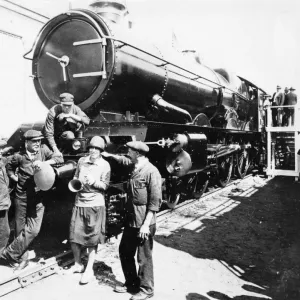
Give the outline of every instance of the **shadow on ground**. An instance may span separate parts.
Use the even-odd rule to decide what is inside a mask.
[[[99,285],[104,285],[109,286],[113,288],[117,285],[122,285],[122,283],[116,279],[116,277],[113,273],[113,272],[112,268],[103,262],[99,261],[95,261],[93,269],[94,269],[94,273],[98,282]]]
[[[186,295],[186,300],[210,300],[210,298],[208,298],[197,293],[188,293],[190,294]]]
[[[257,189],[255,193],[249,197],[229,196],[230,199],[240,202],[240,204],[232,210],[221,215],[210,216],[209,218],[203,218],[201,227],[191,230],[183,228],[179,229],[169,236],[156,236],[156,241],[166,246],[187,252],[197,258],[217,260],[237,276],[246,281],[259,285],[266,290],[263,290],[250,285],[244,285],[243,289],[264,295],[276,300],[300,300],[300,236],[299,232],[300,224],[300,183],[293,182],[291,178],[276,177],[266,185]],[[206,295],[216,299],[260,299],[256,297],[240,296],[232,298],[216,291],[211,291]],[[186,299],[206,299],[203,295],[188,294]]]

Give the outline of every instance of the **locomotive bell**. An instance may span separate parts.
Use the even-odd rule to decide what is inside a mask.
[[[35,170],[34,173],[34,180],[36,185],[40,190],[45,191],[49,190],[53,185],[55,181],[55,173],[53,168],[48,164],[46,162],[42,162],[39,170]]]

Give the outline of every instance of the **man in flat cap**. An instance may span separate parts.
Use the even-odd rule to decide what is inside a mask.
[[[8,219],[8,211],[11,204],[11,202],[9,192],[9,180],[8,175],[7,175],[5,166],[6,164],[6,159],[3,158],[2,155],[4,149],[7,144],[5,140],[1,139],[0,140],[0,255],[1,255],[7,244],[9,238],[10,232],[9,224]]]
[[[15,154],[7,164],[7,171],[10,178],[17,183],[15,193],[15,220],[16,224],[15,233],[15,239],[3,251],[1,256],[2,260],[12,266],[16,266],[16,270],[20,270],[24,268],[28,265],[28,254],[27,250],[30,244],[39,233],[44,212],[44,206],[42,202],[42,191],[38,191],[34,181],[34,171],[40,169],[42,162],[52,165],[58,163],[63,163],[63,156],[54,153],[45,145],[40,146],[43,138],[42,132],[35,130],[29,130],[24,134],[25,142],[25,149]]]
[[[288,122],[289,108],[286,108],[286,106],[283,110],[284,114],[283,112],[282,125],[283,126],[288,126]],[[289,93],[289,89],[290,88],[286,87],[284,89],[284,106],[288,105],[287,102],[287,94]]]
[[[286,95],[286,99],[285,104],[288,105],[296,105],[297,103],[297,94],[295,92],[295,88],[291,87],[289,90],[291,91]],[[287,115],[288,125],[294,125],[294,108],[290,107],[286,109],[288,110]]]
[[[75,133],[84,125],[88,125],[90,121],[86,114],[77,106],[74,103],[74,96],[69,93],[64,93],[60,95],[60,103],[52,107],[49,111],[46,119],[44,128],[43,132],[50,146],[54,152],[61,154],[57,146],[57,139],[75,139]]]
[[[125,279],[125,283],[121,286],[116,286],[114,291],[120,293],[128,292],[137,293],[130,298],[132,300],[141,300],[151,298],[154,294],[154,281],[152,251],[153,249],[153,240],[156,229],[156,213],[159,209],[162,201],[161,180],[161,175],[155,166],[151,164],[145,155],[149,150],[148,146],[144,143],[140,141],[127,142],[128,154],[125,156],[114,155],[103,152],[103,157],[112,157],[120,163],[127,166],[131,167],[129,177],[127,188],[127,201],[125,205],[125,226],[121,242],[119,247],[119,251],[122,268]],[[136,270],[135,256],[136,250],[139,267],[138,274]]]
[[[278,84],[277,88],[277,92],[273,94],[273,102],[272,106],[282,106],[284,105],[284,101],[285,99],[283,91],[282,91],[280,86]],[[283,108],[273,108],[272,111],[273,122],[273,126],[281,126],[282,124],[282,122]]]

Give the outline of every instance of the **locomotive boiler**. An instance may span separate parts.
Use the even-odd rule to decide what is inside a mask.
[[[25,59],[32,51],[32,74],[35,88],[41,101],[49,108],[58,103],[59,95],[65,91],[74,95],[75,104],[85,111],[91,119],[91,123],[74,140],[58,142],[61,151],[67,159],[77,160],[85,154],[88,140],[96,134],[105,138],[108,152],[118,153],[122,152],[122,145],[131,140],[140,140],[146,142],[150,148],[149,158],[159,169],[164,179],[163,184],[164,197],[168,206],[173,208],[182,197],[187,196],[199,198],[207,186],[209,179],[213,179],[221,186],[225,187],[234,171],[240,178],[245,175],[257,149],[261,136],[258,125],[258,102],[265,92],[254,84],[221,68],[214,70],[202,64],[193,56],[186,56],[171,47],[162,48],[148,42],[147,35],[137,36],[134,31],[118,24],[120,5],[117,1],[96,1],[98,12],[82,9],[71,10],[55,17],[45,24],[38,36],[31,51],[25,54]],[[122,172],[117,171],[112,162],[112,182],[111,205],[124,195],[122,188]],[[103,8],[114,8],[113,14]],[[116,221],[112,216],[112,223]]]

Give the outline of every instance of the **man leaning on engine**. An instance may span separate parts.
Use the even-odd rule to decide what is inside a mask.
[[[15,218],[16,224],[15,235],[15,239],[2,251],[0,263],[9,265],[17,270],[25,268],[28,264],[28,254],[27,250],[31,243],[40,231],[41,226],[44,213],[43,196],[42,192],[37,189],[34,179],[34,174],[35,170],[40,170],[43,162],[50,165],[63,162],[63,157],[54,153],[45,145],[41,145],[41,141],[44,137],[40,131],[33,130],[29,130],[24,134],[25,142],[25,149],[15,154],[7,164],[7,173],[10,178],[17,183],[15,193]]]
[[[142,300],[150,298],[154,295],[154,285],[153,262],[152,256],[154,236],[156,231],[156,213],[159,209],[162,201],[161,180],[161,175],[155,166],[151,164],[145,155],[150,150],[145,143],[138,141],[126,143],[128,150],[128,155],[125,156],[115,155],[104,152],[101,154],[107,158],[112,157],[121,164],[130,167],[127,191],[127,200],[125,206],[125,225],[123,234],[119,249],[120,258],[125,280],[124,285],[115,287],[115,292],[122,293],[126,292],[137,293],[130,298],[132,300]],[[137,260],[139,265],[139,269],[137,274],[135,262],[135,254],[137,250]]]
[[[61,154],[57,146],[57,140],[62,139],[66,140],[75,138],[75,133],[82,129],[82,125],[89,125],[90,120],[87,116],[79,107],[74,104],[74,96],[69,93],[64,93],[59,96],[60,98],[60,104],[54,105],[49,111],[45,123],[44,127],[43,132],[50,146],[55,153]]]

